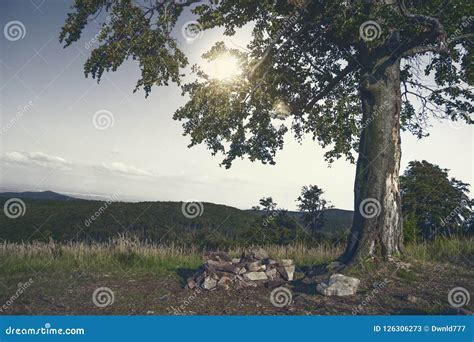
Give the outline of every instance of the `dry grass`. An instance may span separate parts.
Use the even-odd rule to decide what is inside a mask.
[[[105,243],[86,243],[82,242],[62,244],[52,242],[46,243],[33,242],[29,243],[14,243],[4,242],[0,244],[0,277],[17,272],[28,272],[40,270],[85,270],[107,272],[126,269],[156,273],[167,272],[174,272],[180,269],[195,269],[203,263],[203,251],[194,246],[164,245],[142,242],[135,239],[120,237]],[[406,258],[423,262],[447,262],[455,264],[471,263],[474,256],[474,244],[472,239],[439,239],[433,242],[407,246],[405,253]],[[298,266],[315,265],[333,260],[343,252],[343,246],[324,243],[310,247],[302,244],[294,244],[286,246],[274,245],[264,246],[271,257],[277,259],[293,259]],[[236,257],[252,247],[228,249],[229,256]]]
[[[468,265],[472,266],[472,262],[474,259],[474,238],[447,238],[441,237],[429,242],[423,242],[416,244],[408,245],[405,251],[405,255],[407,258],[414,259],[421,262],[435,262],[459,264]]]
[[[167,271],[173,271],[179,268],[197,268],[204,260],[202,256],[203,251],[193,246],[164,245],[141,242],[137,240],[124,237],[120,237],[105,243],[94,243],[88,244],[83,242],[60,244],[52,242],[46,243],[33,242],[29,243],[15,243],[3,242],[0,246],[0,262],[5,273],[32,270],[42,270],[46,268],[76,270],[74,269],[107,270],[130,268],[141,270],[146,269],[154,272]],[[270,245],[265,247],[270,256],[277,259],[290,258],[295,260],[297,265],[309,265],[328,261],[338,256],[342,251],[342,246],[332,246],[328,244],[322,244],[312,247],[308,247],[302,244],[294,244],[289,246]],[[231,257],[240,256],[245,248],[235,248],[227,251]]]

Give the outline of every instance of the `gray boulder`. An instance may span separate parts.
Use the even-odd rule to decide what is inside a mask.
[[[360,279],[345,276],[341,274],[332,274],[327,283],[322,282],[317,285],[316,290],[320,293],[327,296],[346,296],[355,294],[360,283]]]

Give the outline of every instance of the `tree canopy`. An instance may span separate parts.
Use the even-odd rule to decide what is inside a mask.
[[[324,191],[316,185],[302,186],[301,195],[297,199],[298,205],[298,209],[303,212],[303,219],[306,225],[308,225],[313,231],[320,230],[324,223],[324,214],[326,210],[332,207],[326,200],[322,198]]]
[[[180,84],[189,101],[175,113],[174,118],[183,122],[184,133],[191,137],[191,145],[205,143],[213,154],[222,153],[225,157],[222,164],[229,168],[234,159],[247,156],[251,159],[273,164],[276,152],[283,147],[284,136],[290,129],[299,141],[307,133],[328,150],[325,156],[330,161],[343,156],[353,162],[361,130],[369,123],[362,122],[361,102],[358,92],[362,83],[370,81],[374,74],[389,60],[396,58],[402,59],[401,73],[402,97],[401,128],[421,137],[426,134],[427,120],[430,116],[472,123],[473,101],[472,85],[474,80],[472,39],[474,2],[467,0],[398,1],[394,0],[374,1],[334,0],[330,1],[274,0],[250,1],[222,0],[217,2],[148,0],[76,0],[60,34],[60,40],[67,46],[80,39],[85,26],[93,20],[103,20],[102,29],[98,37],[99,43],[85,63],[84,73],[100,81],[104,72],[117,70],[127,59],[137,60],[141,73],[135,89],[143,88],[147,96],[154,85]],[[175,27],[178,19],[189,7],[197,17],[197,22],[183,29],[197,32],[224,26],[226,35],[233,35],[236,30],[247,24],[253,25],[252,39],[246,49],[236,49],[219,42],[203,57],[211,60],[224,53],[237,57],[242,69],[242,76],[224,82],[212,79],[197,66],[192,67],[196,77],[192,83],[182,84],[182,70],[188,63],[177,38],[181,29]],[[288,117],[284,122],[275,118],[275,111],[284,106]]]
[[[406,221],[405,228],[405,234],[408,239],[413,240],[417,238],[430,239],[436,236],[447,236],[467,232],[471,220],[473,200],[469,198],[469,184],[448,176],[448,170],[423,160],[410,162],[408,167],[401,178],[401,190],[403,210],[403,214]]]

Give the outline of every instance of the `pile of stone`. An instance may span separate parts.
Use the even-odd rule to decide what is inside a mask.
[[[240,258],[235,258],[231,259],[227,254],[218,252],[207,253],[205,256],[207,260],[192,277],[188,278],[186,287],[189,289],[194,289],[198,287],[207,290],[213,290],[218,288],[222,288],[228,290],[232,288],[237,289],[262,285],[269,287],[275,287],[280,285],[287,281],[292,281],[294,278],[295,266],[292,259],[288,259],[276,260],[269,257],[265,250],[260,249],[244,253]]]

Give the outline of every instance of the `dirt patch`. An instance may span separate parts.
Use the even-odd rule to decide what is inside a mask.
[[[391,315],[432,314],[454,314],[458,312],[448,304],[448,292],[457,286],[469,289],[469,285],[474,283],[474,271],[451,265],[415,264],[409,271],[395,272],[382,268],[374,269],[361,278],[361,283],[357,295],[345,297],[326,297],[316,293],[316,281],[314,277],[305,277],[300,273],[296,280],[284,285],[291,292],[291,302],[282,307],[277,307],[271,302],[272,289],[262,287],[233,290],[194,291],[183,289],[183,277],[190,272],[177,272],[158,277],[152,274],[137,274],[129,273],[103,274],[80,272],[64,272],[35,274],[33,283],[17,298],[12,298],[18,288],[18,283],[24,282],[31,275],[19,274],[0,278],[0,304],[10,302],[0,314],[41,315],[171,315],[175,314],[192,315]],[[109,288],[113,295],[113,302],[99,308],[93,301],[93,292],[99,288]],[[467,310],[474,311],[472,301],[462,307]]]

